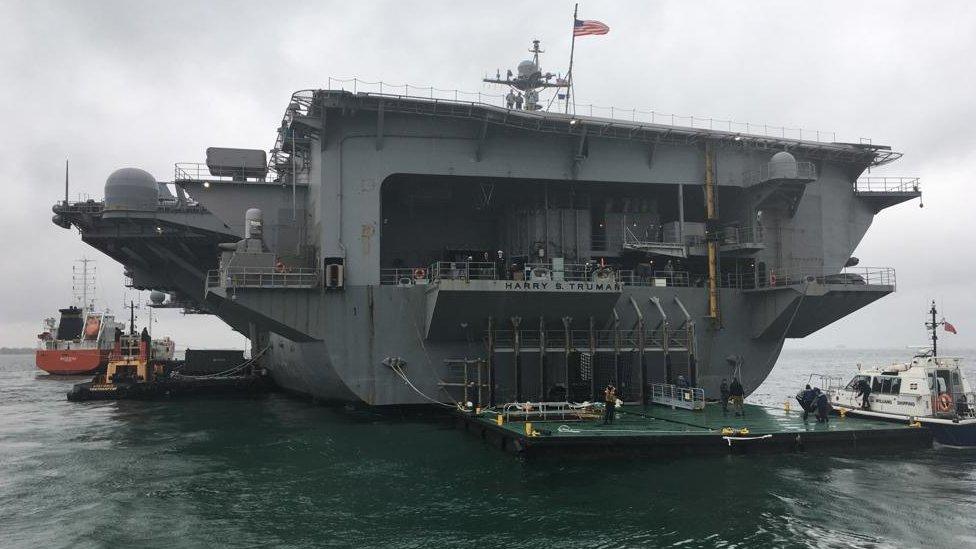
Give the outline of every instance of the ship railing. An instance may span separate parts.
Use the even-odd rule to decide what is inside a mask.
[[[429,280],[426,274],[426,270],[422,268],[413,269],[409,268],[382,268],[380,271],[380,285],[392,285],[409,286],[418,283],[427,283]]]
[[[687,287],[691,285],[691,277],[690,273],[686,271],[664,270],[654,270],[639,269],[635,270],[622,270],[618,272],[618,278],[621,284],[629,286],[676,287]]]
[[[616,350],[622,352],[634,352],[640,350],[642,341],[644,350],[660,350],[665,348],[665,339],[669,350],[685,350],[688,340],[687,333],[682,330],[669,331],[662,328],[645,329],[643,336],[638,328],[627,329],[569,330],[569,347],[571,352]],[[518,333],[519,348],[528,352],[538,351],[544,342],[547,352],[565,351],[567,345],[567,333],[564,329],[554,328],[544,330],[519,328]],[[495,330],[493,344],[496,349],[515,349],[515,331],[508,325]],[[524,320],[522,326],[528,321]]]
[[[920,182],[918,177],[860,177],[854,183],[854,189],[856,193],[905,193],[907,194],[920,192]]]
[[[737,226],[726,226],[717,230],[714,235],[715,240],[721,245],[751,244],[764,242],[764,232],[762,228],[758,226],[745,227]],[[708,241],[708,237],[701,235],[689,235],[684,238],[690,247],[705,247]]]
[[[66,203],[60,200],[55,206],[59,212],[66,213],[101,213],[104,209],[104,202],[91,199],[88,199],[83,201]]]
[[[611,283],[619,281],[618,272],[610,267],[602,267],[595,263],[564,263],[560,266],[549,263],[530,263],[518,264],[516,270],[511,270],[511,264],[507,263],[500,279],[494,262],[434,262],[428,268],[406,269],[381,269],[381,279],[390,284],[396,283],[397,279],[408,274],[416,279],[425,279],[432,282],[440,280],[491,280],[538,281]]]
[[[613,283],[619,281],[618,273],[613,267],[602,267],[595,263],[563,263],[561,267],[550,263],[526,263],[516,275],[527,281],[583,282],[602,283]]]
[[[299,268],[280,270],[273,268],[247,267],[231,267],[229,268],[210,270],[207,275],[207,288],[314,288],[320,284],[321,276],[321,270],[312,268]]]
[[[651,403],[673,407],[692,410],[703,410],[706,404],[704,390],[698,387],[681,387],[670,384],[659,384],[653,383],[649,385]]]
[[[751,186],[760,184],[768,181],[781,180],[798,180],[811,181],[817,179],[816,168],[812,162],[801,161],[787,164],[783,163],[769,162],[762,165],[759,170],[753,170],[745,172],[743,176],[745,186]]]
[[[268,183],[267,177],[248,177],[226,176],[216,176],[211,174],[210,169],[205,163],[179,162],[174,164],[174,183],[181,182],[225,182],[248,183]]]
[[[756,277],[754,287],[780,287],[800,285],[810,283],[834,285],[869,286],[896,286],[896,280],[895,269],[888,267],[849,267],[835,273],[812,272],[808,270],[791,270],[779,268],[768,269],[765,277]]]
[[[816,130],[787,126],[737,121],[729,119],[670,113],[644,108],[625,108],[577,102],[573,105],[572,114],[635,123],[640,123],[762,136],[774,138],[804,140],[825,143],[836,142],[836,133],[832,131]],[[379,81],[367,81],[356,78],[328,77],[327,89],[409,99],[422,99],[430,101],[445,101],[506,107],[504,93],[473,92],[408,84],[398,84]],[[542,104],[550,104],[545,99]]]
[[[448,279],[449,280],[493,280],[497,278],[495,263],[485,262],[434,262],[429,267],[428,275],[432,281]]]

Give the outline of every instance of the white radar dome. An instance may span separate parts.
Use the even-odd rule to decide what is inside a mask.
[[[797,163],[794,156],[790,153],[785,151],[781,151],[773,155],[769,163],[769,179],[791,179],[797,177]]]
[[[517,67],[517,72],[519,77],[526,77],[530,76],[535,73],[540,71],[539,67],[531,60],[526,60],[519,63]]]
[[[146,171],[136,168],[122,168],[113,172],[106,180],[104,191],[105,201],[105,210],[135,210],[148,211],[157,209],[159,200],[159,188],[154,177]]]
[[[157,290],[153,290],[150,294],[149,298],[152,303],[158,305],[164,303],[166,298],[166,294]]]

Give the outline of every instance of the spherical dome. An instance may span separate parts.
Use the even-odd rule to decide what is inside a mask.
[[[162,292],[155,290],[150,293],[149,298],[152,303],[158,305],[163,303],[166,298],[166,294]]]
[[[797,164],[794,157],[790,152],[782,151],[773,155],[769,163],[769,175],[770,179],[785,179],[797,177]]]
[[[157,209],[159,200],[159,188],[156,181],[152,175],[145,171],[137,168],[121,168],[112,173],[106,180],[105,189],[105,210],[140,210],[144,211]]]
[[[518,63],[517,70],[518,76],[522,77],[526,77],[531,75],[539,71],[539,67],[531,60],[526,60]]]

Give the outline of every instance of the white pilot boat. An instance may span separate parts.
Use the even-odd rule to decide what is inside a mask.
[[[842,413],[891,421],[918,423],[932,431],[935,441],[946,446],[976,447],[976,399],[961,367],[962,359],[957,357],[937,356],[937,328],[946,324],[944,320],[937,322],[934,302],[931,309],[932,321],[926,326],[932,333],[932,347],[908,362],[862,369],[845,385],[825,384],[832,406]],[[862,407],[863,399],[859,394],[863,382],[871,387],[867,407]]]

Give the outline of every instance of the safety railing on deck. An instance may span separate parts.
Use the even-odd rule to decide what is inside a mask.
[[[836,142],[836,134],[832,131],[813,130],[786,126],[736,121],[727,119],[661,112],[651,109],[625,108],[576,102],[570,109],[577,115],[603,118],[625,122],[641,123],[763,136],[775,138],[804,140],[827,143]],[[431,101],[447,101],[505,107],[505,93],[473,92],[407,84],[395,84],[379,81],[371,82],[353,78],[328,77],[327,89],[386,96],[398,98],[425,99]],[[549,104],[549,100],[543,99],[542,104]]]
[[[218,176],[212,175],[208,166],[203,163],[179,162],[174,165],[174,182],[192,181],[215,182],[259,183],[268,182],[267,177],[249,177],[245,178],[233,176]]]
[[[690,273],[685,271],[663,270],[648,271],[646,270],[622,270],[618,272],[618,279],[622,284],[630,286],[639,286],[670,287],[674,286],[681,287],[686,287],[690,286],[692,282]]]
[[[852,267],[833,274],[814,273],[802,270],[772,269],[768,270],[766,276],[755,280],[754,287],[776,287],[798,285],[809,283],[836,285],[869,286],[876,285],[890,286],[894,287],[896,283],[896,277],[894,268]]]
[[[725,246],[748,244],[758,244],[764,242],[764,233],[761,227],[756,226],[752,227],[727,226],[719,229],[716,235],[716,239],[719,244]],[[699,235],[690,235],[685,238],[689,246],[697,247],[701,247],[705,246],[708,240],[705,236]]]
[[[760,184],[768,181],[779,180],[813,180],[817,179],[816,168],[812,162],[804,162],[787,163],[771,162],[762,165],[759,170],[753,170],[745,172],[743,176],[745,185],[750,186]]]
[[[429,268],[430,280],[452,279],[475,280],[491,280],[496,279],[496,268],[495,264],[487,262],[435,262]]]
[[[209,270],[207,277],[207,288],[313,288],[319,285],[321,277],[321,270],[309,268],[290,269],[281,271],[272,268],[240,267],[233,267],[226,269]]]
[[[706,404],[704,390],[697,387],[681,387],[669,384],[650,384],[651,393],[650,397],[652,403],[667,406],[692,410],[703,410]]]
[[[915,177],[861,177],[856,180],[854,184],[854,189],[856,193],[916,193],[920,191],[919,178]]]
[[[55,206],[59,212],[70,213],[98,213],[104,211],[104,202],[91,199],[79,202],[72,202],[66,203],[60,200]]]
[[[406,286],[435,283],[441,280],[498,280],[609,283],[619,283],[626,286],[672,287],[703,287],[707,285],[707,274],[680,270],[653,270],[637,269],[615,270],[611,268],[602,268],[595,264],[565,264],[561,270],[549,264],[527,264],[514,273],[507,266],[499,277],[495,264],[484,262],[436,262],[427,267],[399,268],[380,268],[380,284]],[[718,285],[724,288],[755,288],[755,275],[751,273],[723,273]]]
[[[569,344],[571,350],[578,351],[615,349],[624,352],[640,350],[642,340],[644,349],[663,349],[667,339],[667,348],[671,350],[680,350],[686,348],[688,340],[687,332],[683,330],[675,330],[667,331],[663,328],[646,329],[643,334],[637,329],[629,329],[569,330]],[[542,334],[545,334],[544,345],[548,351],[557,352],[567,347],[566,330],[555,328],[542,331],[535,329],[518,329],[519,348],[523,350],[540,349],[543,343]],[[506,327],[495,330],[493,343],[496,350],[515,349],[515,331]]]

